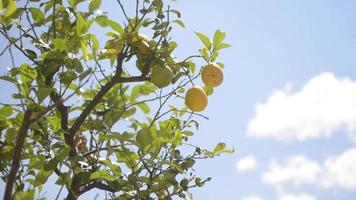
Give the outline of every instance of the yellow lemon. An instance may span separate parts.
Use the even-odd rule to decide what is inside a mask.
[[[151,40],[148,37],[142,34],[138,34],[138,41],[136,42],[135,43],[136,48],[140,54],[145,55],[147,55],[149,52],[149,43],[147,43]]]
[[[148,42],[151,40],[145,35],[143,34],[138,34],[138,38],[143,41]]]
[[[147,55],[149,52],[149,44],[146,42],[142,40],[141,40],[137,42],[137,46],[140,53],[140,54],[145,55]]]
[[[192,111],[194,112],[198,112],[203,111],[206,107],[208,103],[208,98],[206,93],[203,88],[202,88],[199,86],[195,86],[190,88],[189,88],[186,93],[185,99],[185,103],[188,108]]]
[[[113,40],[108,40],[106,43],[105,48],[101,50],[101,54],[99,58],[109,58],[111,60],[116,58],[118,54],[122,51],[123,47],[122,41],[120,40],[115,39]]]
[[[171,69],[167,66],[161,67],[163,66],[155,66],[152,68],[151,75],[151,82],[156,86],[160,88],[162,88],[168,86],[171,82],[173,78],[173,74]]]
[[[215,63],[210,63],[204,67],[202,71],[201,77],[204,84],[211,87],[215,87],[220,85],[222,83],[223,79],[223,73],[221,68]]]

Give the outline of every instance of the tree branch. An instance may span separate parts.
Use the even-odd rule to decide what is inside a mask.
[[[30,118],[31,118],[32,111],[33,110],[29,109],[25,111],[23,121],[21,126],[19,130],[18,131],[16,144],[13,155],[13,159],[10,172],[7,179],[6,187],[4,195],[4,200],[11,199],[12,192],[14,184],[16,180],[17,171],[18,171],[20,164],[22,148],[23,148],[24,142],[28,132],[31,122]]]

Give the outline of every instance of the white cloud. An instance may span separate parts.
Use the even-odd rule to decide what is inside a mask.
[[[346,128],[348,133],[355,135],[356,131],[356,82],[352,81],[347,78],[337,78],[331,73],[323,73],[311,79],[299,92],[291,92],[290,86],[285,89],[275,91],[264,103],[260,103],[256,105],[256,112],[254,118],[249,121],[247,130],[248,136],[257,137],[257,138],[266,137],[281,139],[294,139],[303,140],[311,138],[327,137],[341,128]]]
[[[278,200],[316,200],[316,198],[315,197],[308,194],[302,193],[300,194],[284,194],[279,197]]]
[[[264,200],[262,198],[256,195],[253,195],[249,196],[243,197],[239,200]]]
[[[276,161],[272,161],[269,165],[268,171],[264,173],[262,178],[265,183],[271,184],[277,186],[290,182],[297,185],[303,184],[314,183],[318,179],[317,175],[319,174],[321,169],[317,162],[309,159],[301,155],[297,155],[299,156],[294,156],[289,158],[286,163],[281,164]]]
[[[351,190],[356,190],[356,148],[351,148],[338,155],[329,157],[322,163],[310,159],[302,155],[291,157],[285,162],[272,161],[269,165],[267,171],[262,174],[262,181],[273,186],[278,190],[283,191],[283,187],[287,184],[302,185],[314,185],[326,188],[336,187]]]
[[[324,172],[322,181],[322,185],[325,187],[334,187],[336,186],[347,189],[356,189],[356,148],[351,148],[340,155],[329,158],[324,162]]]
[[[254,156],[250,155],[245,157],[244,157],[240,159],[236,162],[236,168],[237,170],[242,172],[254,170],[257,166],[257,162]]]

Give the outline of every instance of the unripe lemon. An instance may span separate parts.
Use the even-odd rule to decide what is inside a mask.
[[[223,73],[221,68],[215,63],[209,63],[203,68],[201,76],[203,81],[205,85],[212,87],[214,87],[218,86],[222,83],[223,79]]]
[[[199,86],[195,86],[193,87],[188,89],[186,93],[185,99],[185,103],[188,108],[192,111],[194,112],[198,112],[203,111],[206,107],[208,103],[208,98],[206,93],[203,88],[202,88]]]
[[[171,82],[173,78],[173,74],[171,69],[167,66],[162,67],[160,66],[155,66],[152,68],[151,75],[151,82],[158,87],[161,88],[168,86]]]

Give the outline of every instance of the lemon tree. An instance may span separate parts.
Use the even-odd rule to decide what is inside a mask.
[[[212,39],[201,33],[195,32],[204,45],[201,49],[179,57],[174,56],[175,50],[179,48],[172,30],[185,27],[180,11],[175,8],[174,1],[152,0],[124,1],[118,0],[114,3],[100,0],[49,0],[45,1],[29,0],[24,1],[4,0],[0,2],[0,56],[10,62],[0,63],[3,69],[8,69],[0,78],[1,88],[13,88],[2,92],[7,102],[0,102],[0,174],[5,187],[3,199],[46,199],[45,194],[54,194],[62,199],[73,200],[95,189],[111,199],[168,199],[186,198],[192,188],[201,187],[212,178],[197,176],[193,168],[197,160],[211,158],[221,154],[233,152],[223,143],[219,143],[211,150],[192,143],[190,139],[197,131],[199,119],[207,118],[203,111],[208,108],[208,97],[222,80],[222,76],[216,80],[216,70],[206,66],[216,62],[222,69],[223,64],[217,61],[219,51],[230,46],[224,42],[225,33],[217,29]],[[100,7],[105,3],[109,3],[122,13],[123,18],[117,19]]]

